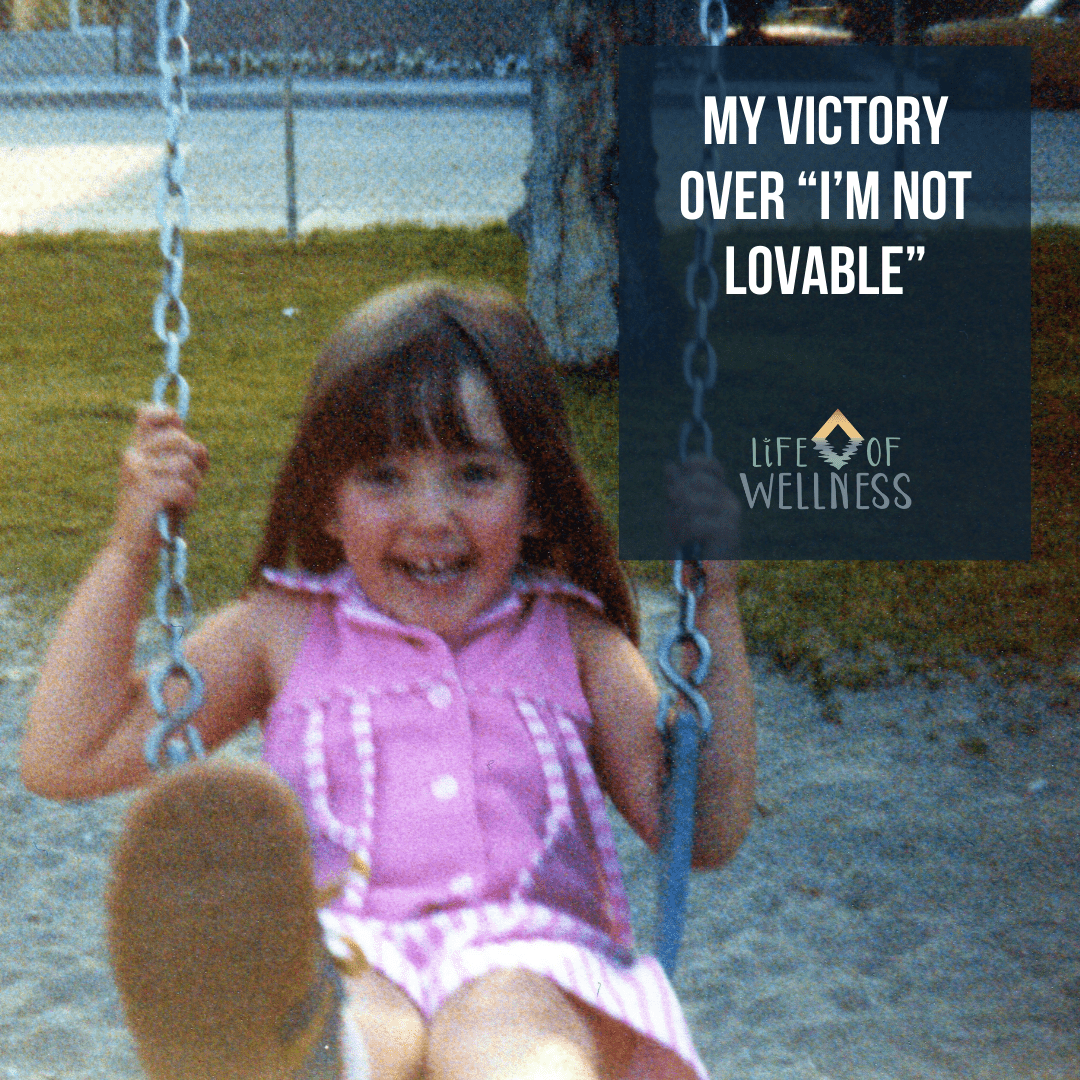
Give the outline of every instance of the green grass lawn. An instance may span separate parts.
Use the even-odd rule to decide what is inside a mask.
[[[852,685],[875,677],[877,643],[888,643],[912,665],[962,665],[968,655],[1005,659],[1011,669],[1028,661],[1058,662],[1077,642],[1080,584],[1077,562],[1080,420],[1080,229],[1038,229],[1033,236],[1033,560],[1029,563],[746,563],[743,568],[742,601],[751,647],[822,678],[823,665],[840,650],[851,657],[838,678]],[[294,248],[269,233],[188,236],[183,294],[192,314],[192,333],[181,362],[193,390],[189,429],[209,447],[214,462],[201,503],[187,530],[193,556],[189,573],[198,606],[204,610],[233,596],[245,579],[280,455],[292,434],[308,367],[326,335],[355,303],[384,286],[428,274],[463,281],[498,281],[523,296],[526,268],[522,247],[504,227],[432,230],[405,226],[311,236]],[[0,288],[6,315],[0,350],[3,409],[0,418],[0,579],[41,613],[54,614],[107,534],[116,485],[116,465],[138,400],[146,400],[161,365],[161,347],[150,326],[150,307],[160,285],[161,261],[155,235],[0,238]],[[563,380],[580,445],[613,522],[617,512],[617,386],[596,376],[576,375]],[[666,583],[667,571],[651,564],[630,564],[635,577]]]

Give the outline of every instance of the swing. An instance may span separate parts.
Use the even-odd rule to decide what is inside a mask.
[[[704,571],[693,550],[680,553],[689,557],[688,565],[680,558],[674,562],[673,579],[680,606],[678,621],[659,646],[658,668],[670,687],[661,697],[656,723],[663,739],[668,769],[662,797],[663,823],[658,874],[655,953],[669,979],[674,973],[685,923],[692,854],[698,757],[713,723],[709,707],[698,689],[707,675],[712,657],[708,640],[694,624],[697,603],[704,591]],[[712,432],[703,415],[704,393],[715,385],[717,370],[716,354],[708,338],[708,317],[718,298],[718,278],[712,265],[713,225],[702,216],[695,230],[695,253],[686,273],[686,299],[697,315],[695,336],[687,342],[682,356],[684,378],[692,393],[692,416],[681,427],[678,444],[679,461],[686,464],[691,436],[697,430],[705,457],[712,457]],[[710,47],[708,76],[701,75],[695,99],[702,99],[706,77],[722,84],[718,49],[726,41],[729,19],[723,0],[700,0],[700,32]],[[714,165],[715,146],[707,143],[703,152],[702,174]],[[685,675],[681,661],[683,649],[696,651],[696,660]],[[705,376],[693,372],[693,360],[699,350],[705,357]],[[697,294],[698,277],[704,272],[707,284],[704,297]],[[679,707],[673,719],[668,719],[677,702]],[[721,84],[714,91],[722,96]]]
[[[712,653],[707,639],[694,625],[695,607],[705,588],[702,565],[691,557],[687,564],[680,558],[674,564],[674,586],[680,600],[679,622],[660,645],[659,668],[671,688],[662,695],[657,721],[667,755],[668,775],[663,794],[663,835],[659,859],[655,952],[668,977],[673,976],[685,922],[692,849],[698,755],[711,727],[711,713],[699,689],[709,670]],[[184,81],[190,70],[190,51],[184,35],[191,15],[187,0],[157,0],[157,62],[162,75],[161,101],[167,115],[166,150],[157,205],[161,251],[165,261],[162,289],[153,306],[153,326],[164,347],[165,371],[154,381],[153,404],[164,405],[168,392],[175,389],[177,414],[186,420],[190,398],[189,384],[179,372],[180,348],[190,334],[189,314],[180,296],[184,269],[182,229],[189,224],[189,200],[183,185],[183,159],[179,139],[189,106]],[[166,639],[167,655],[149,671],[147,692],[159,721],[146,740],[144,757],[153,772],[206,756],[197,729],[188,722],[204,702],[203,678],[184,655],[184,638],[193,620],[193,600],[186,584],[187,550],[182,523],[161,512],[157,523],[162,542],[154,601],[155,614]],[[695,255],[686,275],[687,301],[698,314],[696,337],[687,343],[683,357],[684,376],[693,393],[693,418],[683,424],[679,440],[679,459],[686,461],[690,435],[696,427],[702,439],[706,456],[711,456],[712,434],[702,415],[703,393],[716,382],[716,357],[707,337],[708,314],[717,299],[716,275],[711,263],[712,233],[702,218],[696,231]],[[699,26],[704,40],[714,49],[725,43],[729,19],[723,0],[700,0]],[[166,701],[164,689],[169,677],[179,677],[187,686],[182,700],[173,707]],[[697,651],[696,664],[684,675],[679,654],[688,647]],[[706,355],[706,377],[693,374],[692,361],[698,348]],[[697,297],[694,286],[704,269],[709,285],[707,297]],[[710,51],[710,75],[720,80],[718,52]],[[177,214],[170,220],[169,199],[178,201]],[[706,168],[714,151],[709,145],[705,150]],[[175,316],[175,328],[166,324],[169,314]],[[681,702],[670,724],[669,717],[677,702]]]

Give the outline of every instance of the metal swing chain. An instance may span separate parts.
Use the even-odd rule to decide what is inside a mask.
[[[693,845],[694,813],[699,753],[712,727],[712,712],[699,689],[708,674],[712,658],[710,642],[695,625],[697,605],[705,590],[705,574],[700,560],[679,558],[674,563],[673,580],[680,602],[677,625],[662,639],[658,660],[660,671],[671,688],[662,694],[656,722],[665,744],[668,772],[663,801],[665,819],[661,843],[656,942],[656,955],[668,976],[674,973],[684,925]],[[692,435],[698,434],[703,455],[712,457],[712,431],[704,415],[704,394],[716,384],[717,356],[708,336],[709,317],[718,302],[719,280],[711,261],[716,223],[702,214],[695,231],[694,254],[686,273],[686,302],[696,314],[695,332],[682,353],[683,376],[692,394],[690,418],[681,425],[678,446],[680,462],[686,464]],[[701,0],[699,29],[708,45],[708,70],[697,78],[694,96],[702,111],[709,81],[720,98],[722,87],[719,47],[726,39],[728,20],[725,5],[714,0]],[[716,163],[716,148],[709,143],[703,149],[702,176]],[[697,654],[688,672],[683,672],[687,649]],[[698,356],[704,357],[704,372],[694,363]],[[693,557],[692,550],[680,554]]]
[[[162,288],[153,306],[153,327],[164,348],[165,371],[153,382],[153,404],[164,405],[169,391],[175,391],[175,409],[182,420],[186,419],[190,400],[190,387],[179,371],[180,349],[190,334],[189,312],[180,297],[185,263],[181,230],[188,226],[190,211],[188,195],[183,185],[184,159],[179,137],[189,110],[184,80],[190,72],[190,52],[185,36],[191,10],[185,0],[157,0],[157,61],[162,77],[160,100],[166,114],[166,148],[157,202],[161,252],[165,260]],[[183,637],[193,622],[193,602],[186,584],[187,550],[181,522],[160,511],[157,525],[162,544],[159,558],[160,574],[154,597],[155,614],[166,639],[167,657],[155,664],[148,676],[147,689],[152,705],[160,720],[146,740],[145,757],[152,770],[177,765],[205,754],[197,729],[186,721],[203,705],[204,681],[184,655]],[[186,685],[185,696],[173,709],[165,699],[165,683],[171,677],[179,677]]]
[[[684,380],[692,393],[691,418],[682,424],[679,437],[679,460],[685,463],[689,453],[690,438],[695,431],[700,436],[703,454],[712,456],[712,432],[703,414],[705,392],[714,388],[717,374],[717,357],[708,337],[709,318],[718,301],[719,281],[712,260],[716,223],[706,214],[701,214],[695,227],[694,255],[687,268],[685,290],[688,305],[696,314],[695,335],[687,342],[682,355]],[[695,88],[695,102],[704,117],[704,98],[711,88],[718,99],[722,96],[723,84],[718,46],[722,45],[726,37],[728,22],[726,7],[715,0],[702,0],[700,11],[700,29],[708,45],[708,70],[697,77]],[[704,144],[701,171],[703,177],[716,163],[716,145]],[[704,371],[695,370],[695,359],[701,353],[704,358]]]

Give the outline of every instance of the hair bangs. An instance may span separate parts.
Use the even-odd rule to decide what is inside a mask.
[[[409,452],[435,444],[452,451],[477,449],[478,444],[465,416],[460,386],[462,372],[480,369],[479,358],[457,335],[441,327],[426,342],[414,342],[409,350],[399,351],[372,364],[362,374],[358,371],[325,394],[320,426],[332,436],[341,452],[330,469],[339,476],[357,464],[369,463],[394,453]]]

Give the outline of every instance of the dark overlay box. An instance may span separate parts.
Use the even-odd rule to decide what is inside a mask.
[[[780,47],[713,49],[624,47],[620,54],[620,555],[632,559],[671,558],[664,465],[711,448],[742,507],[740,557],[755,559],[1026,559],[1030,557],[1030,128],[1028,51],[1017,48]]]

